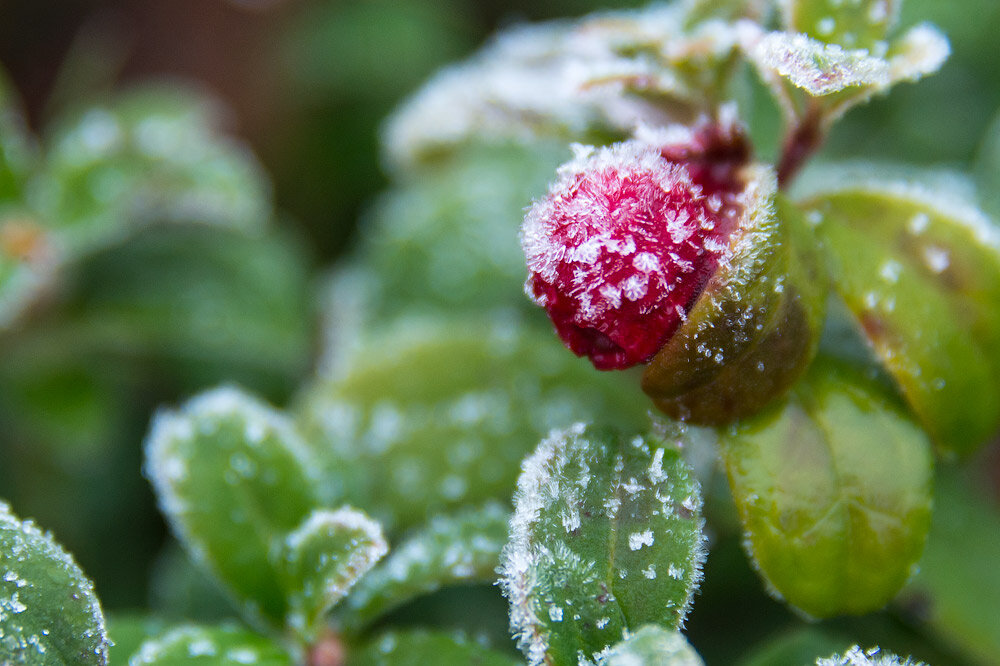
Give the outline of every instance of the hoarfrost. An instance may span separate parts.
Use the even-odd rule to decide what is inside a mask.
[[[630,534],[628,541],[630,550],[634,551],[638,550],[644,546],[652,546],[654,542],[654,536],[652,530],[647,530],[643,532],[638,532]]]

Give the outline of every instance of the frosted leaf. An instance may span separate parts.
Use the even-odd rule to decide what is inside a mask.
[[[826,658],[820,658],[816,660],[816,666],[928,666],[910,658],[903,659],[887,652],[883,652],[879,647],[863,649],[855,645],[842,655],[836,655]]]
[[[339,376],[316,383],[305,392],[299,408],[300,423],[320,462],[324,501],[362,507],[390,532],[426,523],[428,514],[446,513],[491,499],[508,500],[522,459],[536,440],[557,424],[599,414],[602,421],[626,427],[646,427],[646,409],[624,377],[596,376],[546,334],[514,326],[508,319],[465,318],[402,320],[396,328],[369,340]]]
[[[704,553],[699,488],[673,446],[653,437],[625,438],[578,424],[567,429],[553,431],[525,461],[515,497],[515,513],[510,525],[510,538],[501,557],[500,584],[511,605],[511,628],[530,664],[577,664],[578,650],[584,659],[595,659],[626,632],[650,621],[677,628],[682,622],[699,579]],[[566,509],[580,512],[581,528],[567,534],[561,519]],[[673,565],[683,572],[678,578],[651,579],[641,573],[653,568],[664,571]],[[663,477],[652,483],[646,474],[657,457]],[[585,487],[577,482],[583,469],[591,478]],[[553,607],[564,609],[559,621],[553,618]]]
[[[498,504],[491,503],[480,509],[467,509],[452,515],[435,516],[429,525],[418,530],[393,548],[389,556],[362,579],[346,600],[339,618],[344,625],[354,629],[362,627],[395,608],[419,596],[431,593],[447,585],[494,581],[501,548],[506,542],[509,512]]]
[[[886,91],[897,83],[915,81],[938,70],[950,54],[949,42],[940,31],[928,24],[918,25],[890,42],[880,42],[881,48],[861,48],[849,49],[839,44],[829,44],[801,33],[779,32],[764,33],[759,27],[743,23],[740,40],[743,48],[779,101],[786,115],[796,117],[796,104],[783,84],[785,80],[814,97],[827,97],[824,122],[832,122],[850,108]]]
[[[672,106],[688,113],[704,105],[702,87],[714,84],[715,67],[737,48],[738,32],[731,22],[705,16],[697,21],[681,6],[654,6],[646,9],[595,14],[574,22],[557,22],[517,27],[501,33],[470,60],[442,71],[399,110],[386,126],[383,141],[391,166],[409,167],[423,156],[468,139],[532,139],[539,135],[580,136],[593,129],[625,134],[639,123],[665,124],[669,119],[662,109]],[[642,98],[647,95],[669,103],[653,105]]]
[[[781,11],[782,21],[786,30],[804,33],[823,42],[839,44],[847,48],[865,48],[876,52],[880,45],[884,48],[886,37],[897,24],[902,0],[852,0],[848,3],[841,0],[780,0],[778,4]]]
[[[304,442],[284,415],[238,389],[225,387],[201,394],[176,411],[160,411],[155,417],[146,442],[145,472],[155,489],[164,515],[193,560],[215,573],[242,604],[245,613],[283,623],[287,609],[286,595],[271,557],[276,542],[283,542],[286,533],[296,529],[317,503],[314,492],[316,467]]]
[[[891,82],[915,81],[940,69],[950,54],[950,44],[942,32],[931,24],[922,24],[912,28],[902,35],[891,47],[888,56]]]
[[[176,222],[215,225],[247,232],[260,232],[271,215],[270,183],[247,145],[219,131],[223,114],[217,103],[199,92],[178,87],[146,86],[117,96],[103,104],[75,113],[54,129],[47,147],[46,169],[28,193],[29,202],[42,218],[57,228],[61,243],[71,252],[86,252],[109,245],[145,225]]]
[[[891,83],[891,66],[886,60],[871,55],[865,50],[847,50],[836,44],[825,44],[800,33],[772,32],[762,36],[750,50],[750,56],[758,68],[765,72],[771,72],[787,79],[793,84],[814,96],[828,95],[851,87],[869,87],[883,88]]]
[[[297,662],[278,644],[263,636],[232,624],[206,626],[186,625],[173,628],[144,642],[128,661],[128,666],[168,666],[179,663],[192,666],[292,666]]]
[[[69,554],[47,533],[30,520],[22,521],[14,515],[6,503],[0,502],[0,600],[0,660],[7,666],[62,666],[69,663],[91,666],[105,666],[108,662],[109,641],[102,610],[92,584]]]
[[[639,629],[617,644],[597,662],[601,666],[704,666],[702,659],[679,632],[671,630],[655,625],[648,625]]]
[[[447,633],[439,631],[414,630],[386,632],[355,648],[350,655],[350,666],[424,666],[428,664],[474,664],[478,666],[517,666],[518,662],[504,653],[494,651],[478,641],[457,632]]]
[[[290,607],[287,619],[288,626],[304,637],[313,638],[323,626],[324,615],[388,552],[388,546],[380,526],[361,512],[349,506],[334,510],[315,509],[300,526],[286,536],[280,550],[279,559]]]
[[[993,378],[1000,372],[1000,359],[995,352],[1000,344],[1000,333],[993,310],[986,305],[1000,298],[1000,234],[990,217],[976,207],[975,190],[963,175],[946,172],[926,172],[873,165],[817,168],[803,180],[800,192],[805,205],[824,216],[817,229],[829,258],[835,285],[861,333],[893,378],[936,444],[946,450],[971,451],[989,439],[1000,429],[1000,393]],[[882,272],[887,263],[900,266],[891,283],[884,280]],[[927,327],[928,320],[936,322],[932,330]]]

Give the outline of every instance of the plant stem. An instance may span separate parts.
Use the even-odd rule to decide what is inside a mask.
[[[825,138],[822,113],[818,104],[812,103],[807,109],[805,114],[791,130],[785,139],[782,155],[777,168],[778,188],[785,189],[806,161],[822,144]]]

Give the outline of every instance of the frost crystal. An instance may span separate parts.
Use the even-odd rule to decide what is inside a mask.
[[[521,237],[530,273],[526,289],[536,302],[546,308],[565,344],[577,354],[588,356],[598,369],[619,369],[648,361],[678,328],[717,267],[729,259],[729,235],[736,227],[743,208],[738,170],[747,160],[749,150],[736,124],[703,123],[694,128],[673,126],[657,130],[639,129],[637,139],[600,149],[576,146],[577,158],[559,169],[560,178],[526,215]]]
[[[889,653],[884,653],[877,647],[862,650],[859,646],[854,646],[842,656],[838,655],[827,658],[816,659],[816,666],[927,666],[908,658],[904,660]]]
[[[827,95],[848,87],[865,85],[884,86],[890,82],[890,64],[883,59],[869,55],[868,50],[846,50],[836,44],[826,44],[802,34],[775,32],[764,35],[752,50],[750,55],[762,69],[773,71],[815,96]]]

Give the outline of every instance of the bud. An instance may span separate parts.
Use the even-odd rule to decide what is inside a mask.
[[[634,140],[602,148],[576,147],[576,158],[559,169],[559,178],[546,197],[535,203],[526,215],[521,237],[529,269],[526,291],[548,313],[565,345],[603,371],[647,364],[642,386],[664,412],[699,422],[721,422],[754,410],[789,385],[812,356],[821,320],[822,296],[812,294],[819,282],[803,276],[786,230],[775,211],[777,190],[773,169],[750,162],[748,141],[735,121],[704,122],[693,128],[679,126],[639,130]],[[803,289],[789,277],[794,273],[808,283]],[[753,359],[750,376],[741,367]],[[799,302],[808,291],[808,303]]]

